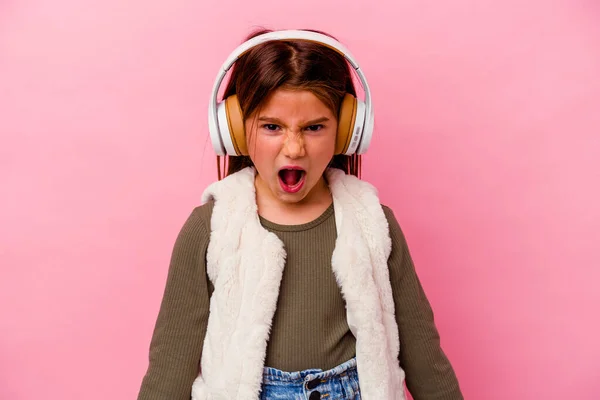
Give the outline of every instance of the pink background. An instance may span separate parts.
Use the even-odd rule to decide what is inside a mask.
[[[598,399],[600,395],[600,304],[598,247],[600,223],[600,5],[593,1],[502,0],[392,1],[305,0],[292,3],[277,1],[5,0],[0,3],[0,325],[0,398],[10,400],[53,399],[134,399],[147,365],[148,348],[175,237],[206,185],[215,178],[215,164],[206,129],[206,103],[215,72],[231,49],[256,25],[278,28],[308,27],[329,31],[350,47],[370,79],[377,113],[376,136],[365,162],[364,177],[380,187],[382,201],[393,207],[408,239],[419,274],[434,308],[444,347],[452,361],[467,399]]]

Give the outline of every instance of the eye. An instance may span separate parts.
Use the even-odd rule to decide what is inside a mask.
[[[267,130],[270,131],[276,131],[279,127],[278,125],[274,124],[264,124],[263,123],[262,128]]]
[[[315,125],[311,125],[305,128],[307,131],[314,132],[320,131],[323,127],[323,125],[319,124]]]

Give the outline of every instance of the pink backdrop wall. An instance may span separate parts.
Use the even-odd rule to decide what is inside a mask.
[[[0,11],[0,398],[9,400],[56,399],[134,399],[147,364],[148,347],[176,234],[206,185],[216,176],[206,125],[206,102],[215,72],[229,51],[257,24],[273,28],[306,27],[329,30],[352,49],[370,79],[377,110],[376,136],[365,162],[364,176],[380,187],[382,201],[393,207],[407,236],[421,278],[435,310],[444,348],[453,362],[467,399],[598,399],[600,395],[600,304],[598,247],[600,223],[600,6],[594,1],[486,0],[356,2],[309,0],[293,3],[266,0],[229,2],[112,0],[3,0]]]

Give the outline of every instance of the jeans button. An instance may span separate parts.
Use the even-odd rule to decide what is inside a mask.
[[[311,393],[309,397],[309,400],[317,400],[321,399],[320,392],[316,391],[315,391]]]
[[[306,384],[306,386],[309,390],[313,390],[314,389],[319,385],[320,381],[319,379],[314,379],[310,381]]]

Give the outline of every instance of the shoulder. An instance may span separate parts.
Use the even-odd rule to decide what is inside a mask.
[[[384,204],[381,204],[381,206],[385,215],[385,216],[389,223],[391,220],[396,221],[396,218],[392,208]]]
[[[182,227],[178,236],[178,242],[183,242],[190,244],[206,241],[210,233],[210,222],[214,203],[213,201],[209,201],[204,204],[194,207]]]
[[[388,223],[390,237],[391,237],[394,244],[404,246],[406,241],[405,235],[397,218],[392,208],[386,205],[381,204],[384,214]]]
[[[386,218],[391,229],[394,227],[400,228],[399,223],[394,212],[392,208],[384,204],[381,204],[382,209]]]
[[[198,224],[204,225],[204,228],[210,231],[210,223],[214,206],[214,200],[210,199],[205,204],[195,207],[192,211],[190,218],[194,220]]]

